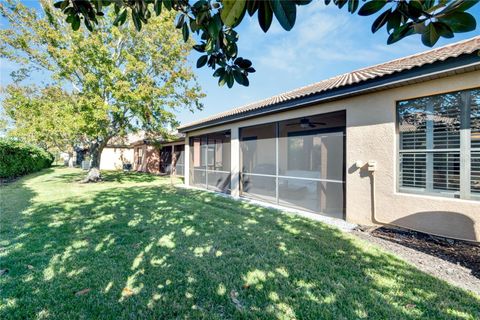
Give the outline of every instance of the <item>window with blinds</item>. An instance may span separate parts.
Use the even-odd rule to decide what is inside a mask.
[[[470,123],[471,133],[470,137],[471,149],[471,166],[470,170],[471,179],[470,183],[472,195],[477,195],[475,196],[480,197],[480,90],[471,90],[471,104]]]
[[[475,89],[403,101],[398,103],[397,108],[399,139],[399,191],[429,193],[467,199],[480,197],[480,90]]]

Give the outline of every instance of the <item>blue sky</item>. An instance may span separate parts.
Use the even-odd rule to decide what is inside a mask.
[[[323,0],[315,0],[311,5],[299,7],[296,26],[289,32],[284,31],[275,20],[267,34],[263,33],[258,24],[256,15],[252,18],[247,17],[238,29],[240,35],[239,46],[239,55],[252,61],[257,72],[250,76],[250,87],[235,85],[232,89],[217,86],[217,79],[211,76],[214,71],[204,68],[197,70],[194,66],[199,54],[193,51],[189,59],[201,85],[207,96],[203,100],[204,110],[195,112],[183,111],[178,112],[178,118],[182,124],[252,102],[325,79],[339,74],[404,56],[428,50],[420,41],[420,36],[415,35],[392,45],[386,45],[387,34],[384,28],[373,35],[370,30],[372,18],[349,14],[345,9],[340,10],[333,5],[325,6]],[[480,34],[480,25],[474,32],[459,34],[451,39],[441,39],[435,47],[469,38]],[[12,70],[12,66],[4,61],[0,60],[0,86],[10,82],[8,75]],[[480,24],[480,4],[470,10]],[[34,1],[28,1],[33,5]]]

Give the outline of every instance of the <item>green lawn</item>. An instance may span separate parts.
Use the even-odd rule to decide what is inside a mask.
[[[55,168],[31,175],[7,186],[0,187],[1,199],[0,269],[9,268],[9,273],[0,276],[0,319],[142,319],[202,318],[209,319],[253,318],[308,319],[480,319],[480,298],[423,273],[399,259],[355,238],[320,223],[220,197],[209,193],[171,187],[170,179],[138,174],[108,173],[105,182],[94,184],[81,184],[77,182],[83,173],[75,169]]]

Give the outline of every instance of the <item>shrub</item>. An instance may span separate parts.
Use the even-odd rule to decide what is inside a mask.
[[[10,179],[30,173],[38,171],[44,168],[50,167],[54,160],[54,156],[52,154],[45,150],[36,146],[10,139],[0,138],[0,178],[5,178]]]

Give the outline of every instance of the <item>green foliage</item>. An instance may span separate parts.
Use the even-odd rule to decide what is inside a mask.
[[[54,160],[54,156],[45,150],[36,146],[11,139],[0,138],[0,178],[13,178],[38,171],[51,166]]]
[[[55,86],[50,86],[45,88],[41,88],[34,86],[20,86],[15,84],[7,86],[3,91],[4,97],[2,104],[4,116],[12,122],[13,126],[7,131],[7,135],[42,147],[53,152],[72,152],[75,144],[83,142],[82,140],[86,125],[84,117],[82,115],[83,109],[78,105],[76,96],[65,92],[62,88]]]
[[[194,1],[182,0],[142,0],[132,1],[120,0],[116,1],[108,0],[87,1],[81,0],[60,0],[55,3],[55,7],[63,11],[74,30],[78,29],[81,19],[89,30],[93,30],[94,25],[100,24],[96,16],[103,16],[106,7],[113,6],[116,15],[115,24],[120,25],[127,21],[127,12],[131,12],[131,16],[137,31],[153,17],[172,10],[178,13],[176,27],[181,30],[184,40],[188,40],[191,32],[198,35],[199,41],[193,48],[203,54],[197,63],[198,68],[208,66],[214,70],[213,76],[219,77],[219,85],[227,84],[230,88],[233,84],[233,80],[242,85],[248,86],[249,82],[244,80],[256,70],[252,67],[243,68],[234,62],[239,58],[237,45],[238,35],[234,30],[242,21],[246,12],[251,16],[258,12],[258,24],[265,33],[269,30],[274,16],[285,30],[291,30],[296,23],[297,6],[309,5],[312,0],[198,0]],[[378,15],[371,27],[373,34],[384,27],[389,35],[386,43],[391,44],[413,34],[420,34],[423,43],[431,48],[440,37],[451,38],[456,33],[473,31],[476,27],[476,19],[467,10],[477,4],[480,0],[405,0],[401,1],[383,0],[324,0],[326,5],[332,4],[341,9],[345,7],[352,14],[357,13],[361,16]]]
[[[8,22],[7,28],[0,30],[0,56],[12,61],[33,72],[40,70],[51,75],[55,88],[73,88],[72,94],[54,93],[51,99],[38,92],[31,98],[22,94],[12,100],[13,109],[20,109],[18,118],[24,119],[28,125],[29,109],[36,115],[39,123],[48,122],[46,134],[62,132],[64,127],[70,132],[77,132],[79,139],[91,148],[95,146],[102,149],[112,137],[122,136],[140,130],[153,133],[157,136],[162,136],[178,125],[175,112],[183,108],[194,111],[202,107],[200,100],[204,95],[187,61],[192,43],[183,41],[189,35],[178,33],[172,24],[175,17],[173,12],[166,12],[160,16],[149,17],[146,25],[146,17],[134,10],[133,24],[127,17],[133,11],[115,7],[94,7],[81,9],[82,14],[64,16],[62,12],[54,9],[51,1],[40,0],[44,14],[15,0],[0,1],[0,13]],[[83,20],[88,29],[95,28],[91,33],[82,28],[75,32],[72,28],[77,18]],[[55,5],[69,12],[74,9],[61,5]],[[56,141],[58,135],[52,135],[47,141]],[[66,108],[61,106],[65,100],[69,101]],[[99,12],[105,17],[97,20]],[[33,108],[21,107],[30,103]],[[48,105],[42,107],[41,99]],[[24,99],[26,104],[16,103]],[[83,1],[83,5],[94,3]],[[59,121],[60,117],[65,117],[65,121]],[[95,11],[95,17],[89,13]],[[34,135],[36,130],[29,130]]]

